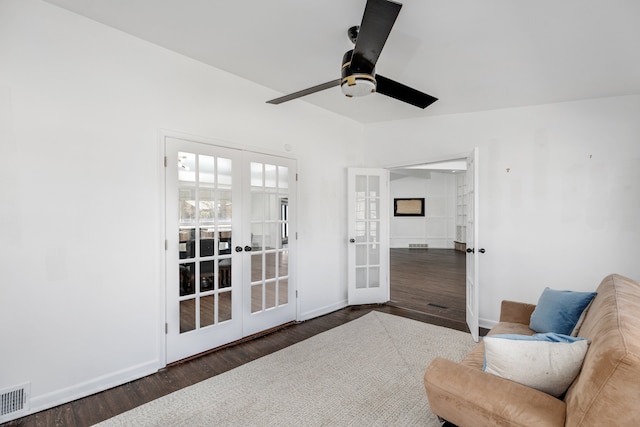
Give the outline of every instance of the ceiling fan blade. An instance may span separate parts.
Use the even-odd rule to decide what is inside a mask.
[[[402,6],[402,4],[387,0],[368,0],[365,9],[356,42],[353,52],[350,67],[353,72],[357,72],[372,73],[379,57]]]
[[[339,86],[341,82],[341,79],[337,79],[325,83],[302,90],[297,92],[274,99],[265,102],[272,104],[278,104],[298,98],[321,91],[332,87]]]
[[[423,109],[439,99],[432,96],[385,77],[377,73],[375,77],[377,84],[377,88],[376,92],[399,100],[405,102]]]

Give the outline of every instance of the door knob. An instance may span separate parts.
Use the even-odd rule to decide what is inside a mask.
[[[468,253],[474,253],[474,248],[467,248],[466,251]]]
[[[486,252],[484,248],[480,248],[482,249],[479,249],[480,254],[481,253],[485,253]]]
[[[235,249],[236,252],[242,252],[243,248],[240,246],[236,246]]]
[[[244,250],[248,252],[252,251],[252,247],[247,245],[247,246],[244,247]]]
[[[352,238],[350,239],[349,240],[350,243],[355,243],[355,239]]]

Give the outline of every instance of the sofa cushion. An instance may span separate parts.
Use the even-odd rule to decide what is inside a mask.
[[[539,390],[557,397],[563,394],[578,374],[588,347],[587,340],[553,333],[526,335],[509,334],[488,336],[484,338],[485,358],[485,364],[484,371],[519,383]]]
[[[573,332],[582,314],[592,301],[596,294],[595,292],[580,292],[564,290],[554,290],[547,287],[543,292],[540,297],[537,305],[531,316],[530,323],[530,328],[535,331],[541,333],[552,332],[560,334],[569,335]]]

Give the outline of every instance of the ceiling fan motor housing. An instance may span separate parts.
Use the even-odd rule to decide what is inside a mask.
[[[351,67],[350,68],[353,49],[344,54],[342,63],[341,80],[341,89],[344,95],[348,97],[354,97],[367,95],[376,92],[377,83],[373,75],[373,69],[371,73],[357,72],[352,72]]]

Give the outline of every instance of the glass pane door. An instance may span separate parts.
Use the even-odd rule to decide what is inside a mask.
[[[231,253],[232,237],[231,220],[233,213],[233,206],[231,198],[232,174],[232,159],[194,153],[185,151],[178,151],[178,168],[179,220],[177,231],[179,244],[179,276],[178,287],[180,306],[179,332],[185,333],[214,325],[231,319],[233,292],[231,286]]]
[[[348,304],[382,303],[389,300],[388,261],[389,249],[387,226],[388,220],[388,174],[387,170],[371,169],[354,169],[349,169],[348,178],[348,222],[349,234],[348,257]]]
[[[295,160],[287,159],[167,137],[165,141],[166,165],[166,255],[165,262],[166,274],[167,364],[294,320],[297,312],[293,263],[292,259],[295,252]]]
[[[178,139],[168,138],[166,142],[167,168],[166,175],[167,295],[167,362],[184,358],[240,338],[242,330],[241,315],[241,276],[241,270],[235,268],[237,254],[233,251],[242,213],[240,208],[242,152]]]
[[[249,220],[250,240],[251,244],[249,248],[245,248],[245,258],[250,260],[245,270],[250,279],[245,288],[250,296],[245,317],[245,333],[249,334],[264,329],[264,325],[275,326],[295,319],[296,308],[291,280],[291,271],[289,267],[291,246],[295,244],[295,236],[290,236],[293,228],[291,208],[295,194],[293,190],[295,183],[294,163],[287,159],[250,154],[248,180],[250,185],[246,190],[249,196],[245,212]]]
[[[380,190],[380,176],[356,175],[356,195],[355,224],[356,230],[355,249],[356,253],[355,260],[355,287],[359,289],[366,288],[376,288],[380,286],[380,201],[381,197]]]

